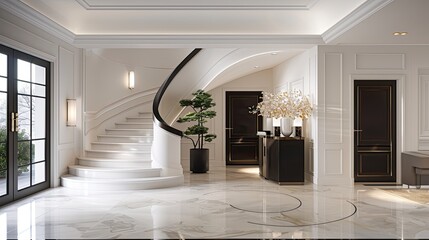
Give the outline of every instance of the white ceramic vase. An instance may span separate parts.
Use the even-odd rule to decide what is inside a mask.
[[[281,131],[282,135],[287,137],[291,135],[293,131],[293,127],[292,126],[293,120],[292,120],[289,118],[281,118],[280,127],[281,127]]]

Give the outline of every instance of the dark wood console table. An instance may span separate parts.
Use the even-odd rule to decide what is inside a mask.
[[[265,136],[260,138],[260,175],[267,179],[277,182],[280,184],[304,184],[304,139],[300,138],[280,137],[275,137]]]

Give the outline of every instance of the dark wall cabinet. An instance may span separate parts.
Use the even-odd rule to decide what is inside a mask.
[[[280,184],[304,184],[304,140],[302,139],[285,137],[260,137],[260,147],[261,145],[260,154],[260,175],[267,179],[277,182]]]

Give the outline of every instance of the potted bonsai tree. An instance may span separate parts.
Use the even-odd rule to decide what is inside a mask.
[[[195,122],[195,125],[189,126],[184,132],[184,137],[190,139],[193,145],[193,149],[190,149],[190,170],[194,173],[206,173],[209,169],[209,149],[204,148],[204,142],[211,142],[217,135],[208,133],[208,128],[204,126],[208,119],[212,119],[216,116],[216,112],[209,109],[215,105],[210,95],[202,90],[199,90],[191,95],[195,96],[191,99],[182,99],[180,102],[180,106],[185,107],[189,107],[193,110],[176,120],[180,123],[189,122]]]

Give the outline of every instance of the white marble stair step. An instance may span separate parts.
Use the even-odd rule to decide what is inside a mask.
[[[153,127],[153,123],[147,123],[129,122],[121,122],[119,123],[115,123],[116,130],[117,129],[152,129]]]
[[[70,175],[65,175],[61,177],[61,182],[62,186],[75,189],[95,191],[100,190],[104,191],[107,190],[137,190],[169,187],[178,186],[183,180],[183,176],[162,177],[146,178],[133,178],[111,179],[106,179],[86,178]]]
[[[144,151],[148,152],[151,151],[152,143],[120,143],[100,142],[92,142],[91,145],[91,149],[94,150],[109,150],[130,151]]]
[[[113,135],[130,136],[153,136],[153,129],[107,129],[105,130],[107,135]]]
[[[145,123],[149,123],[153,124],[153,121],[152,117],[127,117],[126,120],[126,122],[132,122]]]
[[[103,158],[83,157],[79,157],[78,159],[78,163],[79,165],[95,167],[110,168],[131,168],[135,167],[146,168],[150,168],[152,164],[152,160],[125,159],[127,160],[122,159],[108,158]]]
[[[107,168],[95,167],[79,165],[68,166],[69,174],[80,177],[91,178],[109,179],[126,178],[140,178],[159,177],[161,172],[161,168],[139,168],[135,167],[131,168]]]
[[[122,135],[124,136],[118,135],[98,135],[97,137],[100,142],[104,142],[121,143],[152,143],[153,139],[153,136],[137,136],[129,135],[131,136]]]
[[[138,116],[141,117],[152,118],[153,116],[153,114],[148,112],[139,112]]]
[[[107,158],[122,159],[126,160],[129,159],[133,159],[150,160],[151,158],[151,152],[149,151],[123,151],[115,150],[117,151],[111,150],[86,150],[86,155],[87,157],[100,158]]]

